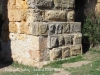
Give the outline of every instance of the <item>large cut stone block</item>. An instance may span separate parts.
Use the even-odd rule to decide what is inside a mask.
[[[37,51],[33,50],[35,51],[32,50],[29,50],[29,52],[31,59],[36,61],[40,61],[40,51],[35,50]]]
[[[42,22],[43,20],[43,15],[44,11],[36,9],[37,10],[33,9],[27,9],[27,21],[32,22]]]
[[[48,24],[44,22],[33,22],[29,24],[33,25],[32,26],[32,35],[42,35],[47,36],[48,34]]]
[[[71,56],[73,56],[77,55],[82,54],[82,45],[81,44],[79,45],[75,45],[71,46]]]
[[[70,57],[70,46],[68,47],[69,46],[66,46],[62,47],[62,58],[65,58]]]
[[[62,34],[58,35],[58,42],[59,46],[63,46],[64,44],[64,38]]]
[[[15,9],[11,10],[13,9],[9,9],[8,12],[8,16],[6,16],[9,21],[15,21],[15,16],[16,10]]]
[[[18,29],[16,24],[14,23],[16,22],[9,22],[9,32],[13,33],[17,33],[17,31]]]
[[[81,32],[81,23],[79,22],[71,22],[70,25],[70,33],[76,33]]]
[[[48,23],[49,30],[48,35],[56,34],[55,33],[56,27],[54,23]]]
[[[70,23],[64,23],[63,26],[63,32],[64,34],[69,33],[70,33]]]
[[[48,36],[47,43],[47,47],[50,48],[54,48],[58,46],[58,36],[56,35],[52,36]]]
[[[73,45],[77,45],[82,43],[82,34],[80,33],[76,33],[78,34],[74,34],[73,43]]]
[[[58,34],[62,34],[63,32],[63,25],[66,23],[64,22],[65,23],[61,22],[48,22],[48,26],[49,30],[48,35]]]
[[[62,35],[64,36],[65,47],[66,46],[74,44],[73,43],[73,35],[67,34]]]
[[[43,9],[46,8],[44,9],[48,8],[52,8],[53,4],[53,0],[27,0],[28,8],[32,8],[35,9],[36,8]]]
[[[66,11],[60,10],[46,10],[45,13],[45,20],[48,21],[66,21]]]
[[[74,22],[75,13],[72,9],[72,11],[68,11],[67,16],[67,21],[70,22]]]
[[[25,34],[17,34],[17,40],[23,40],[24,41],[27,37],[27,35]]]
[[[7,0],[8,7],[7,5],[8,9],[15,9],[16,7],[16,0]],[[20,2],[19,1],[19,3],[20,3]]]
[[[74,7],[74,2],[76,1],[72,0],[54,0],[54,4],[56,9],[73,9]]]
[[[27,8],[27,5],[26,0],[16,0],[16,8],[21,8],[19,9]]]
[[[50,60],[55,60],[63,58],[62,57],[62,48],[52,48],[54,49],[50,50]]]

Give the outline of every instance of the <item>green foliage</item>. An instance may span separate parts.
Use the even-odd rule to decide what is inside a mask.
[[[100,43],[100,18],[99,13],[97,16],[92,10],[87,16],[85,20],[85,22],[82,29],[83,37],[83,42],[91,44],[93,46],[94,46],[99,43]],[[88,40],[88,41],[87,42],[87,40]]]

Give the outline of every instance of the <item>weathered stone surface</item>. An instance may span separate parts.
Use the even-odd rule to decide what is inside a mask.
[[[45,20],[48,21],[66,21],[66,11],[60,10],[46,10],[45,13]]]
[[[36,9],[37,10],[33,9],[27,9],[27,20],[30,22],[42,22],[43,20],[43,16],[42,15],[44,12],[42,10]]]
[[[70,23],[70,32],[72,33],[76,33],[81,32],[81,23],[79,22],[74,22]]]
[[[39,25],[39,35],[48,35],[48,24],[44,22],[38,23]]]
[[[55,24],[51,23],[53,24],[48,24],[49,28],[49,30],[48,34],[50,35],[55,34],[55,30],[56,28]]]
[[[74,34],[73,43],[73,45],[77,45],[82,43],[82,34],[80,33],[76,34]]]
[[[67,21],[70,22],[74,22],[75,13],[72,9],[72,11],[68,11],[67,16]]]
[[[48,49],[47,48],[47,37],[41,36],[39,36],[39,48],[41,57],[40,55],[40,61],[44,61],[49,60],[50,55],[49,57],[50,54],[50,50]]]
[[[10,21],[15,21],[15,16],[16,10],[14,8],[13,10],[11,9],[8,10],[8,15],[5,17]]]
[[[62,48],[52,48],[54,49],[50,50],[50,60],[55,60],[63,58],[61,57],[62,55]]]
[[[70,31],[70,23],[67,23],[63,24],[63,33],[69,33]]]
[[[74,12],[74,4],[75,0],[3,0],[3,6],[2,17],[5,22],[4,23],[2,27],[2,41],[1,45],[2,49],[2,53],[1,56],[5,56],[4,57],[7,61],[8,57],[11,57],[16,61],[23,64],[32,66],[34,65],[39,66],[39,65],[41,66],[40,62],[51,60],[61,59],[66,58],[70,56],[77,55],[82,53],[82,47],[81,42],[82,36],[80,32],[81,32],[81,23],[77,22],[73,22],[75,13]]]
[[[72,45],[73,44],[73,40],[71,39],[73,39],[73,35],[69,35],[65,34],[64,36],[63,34],[64,38],[65,46]]]
[[[63,47],[62,48],[62,58],[65,58],[70,57],[70,47],[66,46],[65,46]]]
[[[54,0],[55,8],[60,9],[68,9],[72,8],[73,10],[74,6],[74,0]]]
[[[47,8],[52,8],[53,4],[53,1],[51,0],[27,0],[28,8],[34,8],[32,9],[38,8],[42,9]]]
[[[38,22],[34,22],[34,24],[32,21],[32,29],[33,27],[32,32],[33,32],[32,35],[39,35],[39,26]]]
[[[81,44],[79,45],[75,45],[71,46],[71,56],[73,56],[77,55],[82,54],[82,45]]]
[[[56,32],[54,33],[59,34],[61,34],[63,29],[63,25],[61,24],[56,24]]]
[[[9,32],[13,33],[17,33],[17,31],[18,29],[16,24],[14,23],[16,22],[9,22]]]
[[[25,34],[17,34],[17,40],[23,40],[24,41],[27,37],[27,35]]]
[[[21,8],[19,9],[27,8],[27,5],[26,0],[16,0],[16,8]]]
[[[34,50],[29,50],[29,55],[30,53],[31,59],[32,59],[36,61],[40,61],[40,51]]]
[[[17,40],[17,34],[15,33],[9,33],[9,39],[13,41],[16,40]]]
[[[16,7],[16,0],[7,0],[8,8],[11,9],[15,9]]]
[[[55,34],[55,36],[48,36],[47,43],[47,47],[50,48],[54,48],[58,46],[58,38]]]
[[[64,38],[62,34],[60,35],[58,35],[58,40],[59,46],[63,46],[64,44]]]

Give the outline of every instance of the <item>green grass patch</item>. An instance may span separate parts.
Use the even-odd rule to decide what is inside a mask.
[[[54,73],[54,69],[50,68],[36,68],[28,66],[26,66],[22,64],[20,64],[16,62],[15,62],[11,65],[12,69],[5,69],[5,72],[0,73],[0,75],[50,75]]]
[[[94,61],[93,63],[81,66],[82,67],[74,68],[67,68],[66,70],[71,72],[71,75],[100,75],[100,61]]]
[[[43,66],[45,67],[49,67],[58,68],[62,68],[62,64],[67,63],[71,63],[79,61],[84,60],[82,57],[82,55],[79,55],[75,57],[71,57],[68,59],[61,60],[53,61],[47,65]]]

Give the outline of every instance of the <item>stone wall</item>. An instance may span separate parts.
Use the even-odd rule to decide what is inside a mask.
[[[74,22],[74,14],[75,14],[74,10],[75,4],[74,6],[75,1],[73,0],[7,0],[3,0],[3,20],[5,21],[2,27],[2,56],[6,56],[4,57],[8,59],[9,51],[11,52],[10,54],[12,57],[14,61],[19,61],[17,62],[22,63],[28,65],[32,65],[32,66],[38,63],[39,62],[52,60],[63,59],[68,57],[77,55],[82,54],[82,48],[81,41],[82,37],[81,30],[81,23],[79,22]],[[8,13],[5,13],[6,12]]]

